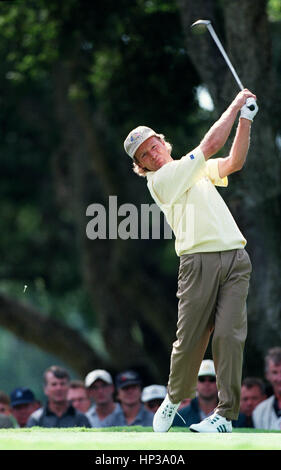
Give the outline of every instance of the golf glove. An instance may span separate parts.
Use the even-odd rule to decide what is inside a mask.
[[[253,119],[257,113],[258,111],[258,106],[255,99],[253,98],[248,98],[245,105],[243,105],[243,107],[241,109],[240,117],[253,121]],[[250,107],[252,108],[254,109],[250,109]]]

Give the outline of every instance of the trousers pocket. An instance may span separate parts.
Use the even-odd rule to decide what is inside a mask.
[[[250,273],[252,272],[252,265],[248,252],[244,249],[238,249],[237,252],[237,259],[239,262],[240,263],[247,265]]]
[[[188,279],[188,278],[192,272],[194,267],[194,256],[196,255],[191,254],[189,255],[182,255],[180,258],[180,264],[178,274],[178,287],[183,282]]]

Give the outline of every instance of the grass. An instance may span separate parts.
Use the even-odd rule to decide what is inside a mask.
[[[188,429],[180,428],[173,428],[167,433],[154,433],[152,428],[134,427],[96,428],[34,428],[12,429],[0,429],[0,450],[119,450],[242,450],[281,450],[281,432],[249,429],[236,429],[230,434],[191,433]]]

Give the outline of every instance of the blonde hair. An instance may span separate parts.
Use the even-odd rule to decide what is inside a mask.
[[[134,156],[133,158],[133,170],[137,175],[142,177],[146,177],[147,173],[147,171],[139,166],[139,165]],[[171,154],[172,149],[172,145],[168,142],[165,140],[165,136],[162,134],[155,134],[155,138],[156,136],[158,139],[163,141],[169,153]]]

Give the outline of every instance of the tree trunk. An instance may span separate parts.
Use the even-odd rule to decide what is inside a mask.
[[[138,260],[142,242],[138,240],[138,246],[130,240],[124,241],[119,238],[112,240],[90,240],[86,235],[86,226],[89,221],[86,217],[86,210],[89,204],[96,203],[102,204],[107,208],[109,196],[126,194],[127,201],[134,201],[134,195],[130,193],[130,186],[124,188],[123,180],[116,169],[114,173],[109,164],[110,160],[106,154],[94,115],[90,111],[85,100],[78,99],[71,102],[68,97],[72,74],[68,66],[59,67],[54,73],[56,90],[56,109],[58,121],[62,131],[62,150],[55,155],[54,163],[58,192],[58,196],[63,192],[66,196],[63,200],[72,211],[77,237],[77,242],[81,256],[81,272],[92,303],[107,350],[111,358],[112,366],[119,370],[133,366],[146,369],[151,377],[167,378],[169,350],[175,331],[175,323],[174,314],[176,310],[175,295],[165,292],[160,276],[153,277],[142,269]],[[69,168],[67,179],[60,170],[60,160],[67,157]],[[134,178],[133,174],[129,177]]]

